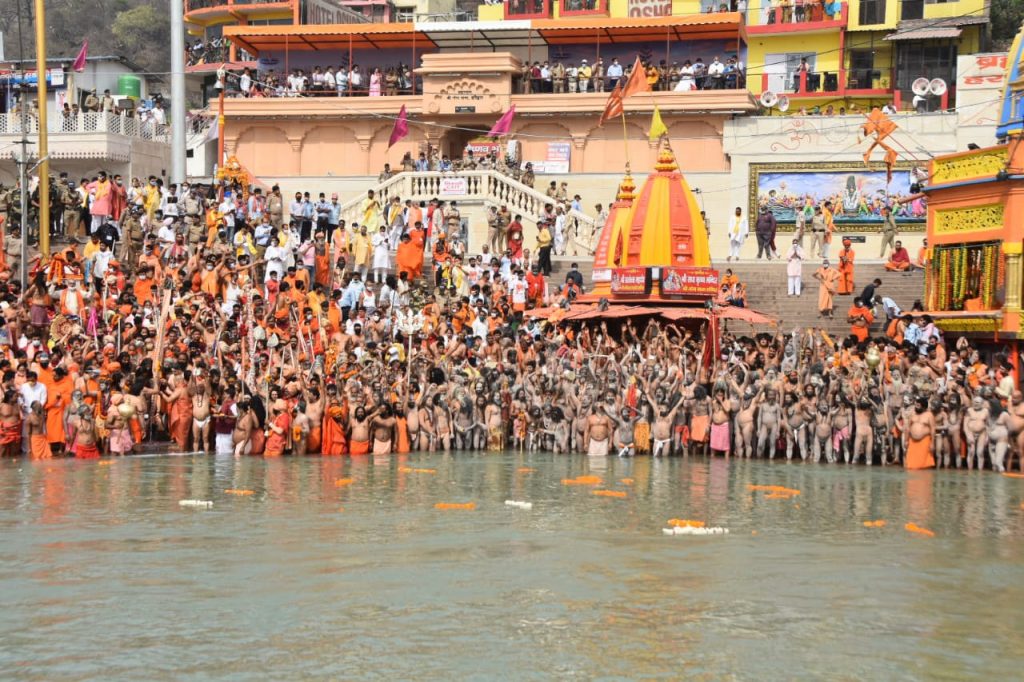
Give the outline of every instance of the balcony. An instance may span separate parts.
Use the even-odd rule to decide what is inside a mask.
[[[250,20],[264,21],[286,19],[293,19],[297,0],[183,0],[185,4],[185,20],[187,24],[203,28],[213,25],[227,23],[244,23]]]
[[[119,115],[90,112],[65,117],[59,114],[49,119],[49,155],[52,160],[100,160],[108,162],[129,163],[138,158],[151,158],[165,164],[170,155],[170,130],[168,126]],[[34,144],[38,129],[38,119],[33,116],[22,117],[15,114],[0,114],[0,159],[9,159],[16,144],[23,134]]]
[[[838,71],[822,72],[808,71],[783,74],[761,74],[761,92],[770,90],[778,95],[787,95],[793,98],[814,98],[833,99],[847,97],[887,97],[893,94],[893,69],[842,69]]]
[[[769,0],[756,0],[747,10],[747,34],[769,34],[804,33],[835,31],[845,28],[848,15],[848,3],[823,3],[810,0],[785,0],[773,2]],[[834,10],[832,14],[826,13],[826,9]]]
[[[504,4],[504,15],[505,19],[546,19],[551,17],[551,0],[507,0]]]
[[[559,0],[559,18],[574,17],[589,17],[594,16],[605,17],[609,17],[608,0]]]

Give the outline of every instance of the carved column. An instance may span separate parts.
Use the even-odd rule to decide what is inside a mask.
[[[1021,312],[1021,302],[1022,286],[1024,286],[1024,277],[1022,277],[1022,243],[1004,243],[1002,247],[1003,253],[1006,260],[1005,266],[1006,270],[1005,281],[1005,307],[1008,312]]]
[[[584,154],[588,138],[588,133],[573,133],[572,138],[573,150],[571,160],[571,172],[583,172],[585,169],[584,165],[585,161],[585,156]]]

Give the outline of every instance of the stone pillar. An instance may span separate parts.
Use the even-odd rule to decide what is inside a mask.
[[[1024,286],[1024,273],[1022,273],[1022,253],[1024,246],[1020,243],[1003,243],[1002,248],[1005,259],[1005,309],[1009,312],[1021,312],[1021,302],[1022,286]]]

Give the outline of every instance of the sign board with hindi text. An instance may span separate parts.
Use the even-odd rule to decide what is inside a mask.
[[[649,293],[651,288],[651,276],[650,269],[640,266],[632,267],[613,268],[611,276],[611,290],[613,294],[624,295],[644,295]]]
[[[651,17],[672,16],[672,0],[628,0],[627,8],[629,17]]]
[[[564,174],[569,172],[571,155],[571,142],[548,142],[546,146],[546,155],[544,160],[540,161],[532,161],[533,166],[535,173],[544,174]]]
[[[683,298],[710,298],[717,295],[719,280],[719,273],[716,269],[705,267],[662,267],[660,274],[660,289],[662,297]]]
[[[465,196],[468,192],[468,180],[464,177],[442,177],[440,183],[439,196]]]

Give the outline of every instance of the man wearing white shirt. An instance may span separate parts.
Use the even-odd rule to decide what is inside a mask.
[[[303,219],[304,209],[303,196],[301,192],[296,192],[294,201],[290,202],[289,209],[290,220],[294,222],[297,226],[300,225]]]
[[[608,89],[612,91],[623,75],[623,68],[619,62],[618,58],[613,58],[612,62],[608,67],[606,72],[608,80]]]
[[[100,250],[93,255],[93,260],[92,275],[96,283],[97,290],[101,289],[103,279],[113,258],[113,253],[111,252],[107,243],[101,240],[100,245]]]
[[[161,248],[165,262],[170,252],[170,248],[175,242],[176,234],[173,225],[173,219],[169,218],[165,218],[157,232],[157,237],[161,244]]]
[[[225,194],[224,199],[218,207],[218,211],[222,214],[225,225],[227,229],[229,239],[233,239],[236,213],[236,208],[234,198],[229,195]]]
[[[742,207],[736,207],[735,212],[730,221],[728,234],[729,238],[729,254],[727,258],[727,262],[740,259],[740,250],[749,232],[749,228],[748,221],[742,216]]]
[[[265,263],[265,276],[264,281],[270,281],[272,274],[276,274],[280,279],[284,276],[287,270],[287,259],[290,253],[276,242],[270,244],[266,249],[264,257]]]
[[[724,74],[725,68],[723,63],[721,63],[717,55],[713,59],[712,63],[707,66],[707,73],[709,80],[709,84],[708,89],[720,89],[724,88]]]
[[[160,209],[164,217],[177,217],[180,215],[178,207],[177,185],[171,184],[162,194]]]
[[[242,74],[239,79],[239,91],[243,97],[248,97],[252,82],[251,74],[249,68],[245,67]]]

